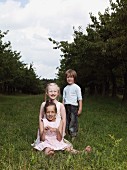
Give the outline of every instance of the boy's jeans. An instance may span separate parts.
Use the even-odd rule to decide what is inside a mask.
[[[78,129],[78,113],[77,115],[78,111],[78,106],[71,105],[69,104],[65,104],[66,114],[66,129],[69,134],[73,137],[75,137],[77,135]]]

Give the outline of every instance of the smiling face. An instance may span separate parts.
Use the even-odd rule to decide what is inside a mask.
[[[56,117],[56,113],[55,106],[53,105],[51,105],[47,107],[46,110],[46,118],[50,121],[55,121]]]
[[[47,93],[48,97],[52,100],[55,100],[59,95],[59,90],[57,85],[56,84],[52,84],[48,86]]]
[[[72,75],[68,75],[67,78],[67,83],[70,85],[74,83],[74,77]]]
[[[75,70],[69,69],[65,72],[67,83],[70,85],[76,82],[77,74]]]

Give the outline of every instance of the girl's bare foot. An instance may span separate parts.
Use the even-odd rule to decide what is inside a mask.
[[[54,153],[54,150],[50,150],[48,153],[48,155],[51,155],[49,156],[54,155],[55,151]]]
[[[50,148],[45,148],[44,153],[45,151],[45,155],[53,155],[54,154],[54,150]]]
[[[92,149],[91,146],[87,146],[85,149],[86,152],[89,153],[93,150]]]

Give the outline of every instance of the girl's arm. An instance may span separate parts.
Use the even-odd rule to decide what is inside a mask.
[[[64,101],[65,97],[65,89],[63,89],[63,95],[62,100],[63,106],[65,103]]]
[[[39,128],[40,138],[42,136],[43,130],[43,123],[42,119],[44,116],[44,107],[45,103],[44,101],[41,105],[40,109],[39,118]]]
[[[56,132],[57,140],[60,141],[62,140],[63,128],[63,121],[61,119],[59,127],[58,128],[57,130],[56,128]]]
[[[65,136],[65,132],[66,124],[66,113],[65,106],[61,103],[60,111],[62,120],[63,122],[63,134],[62,132],[63,136]]]
[[[41,121],[41,127],[42,133],[40,135],[40,139],[41,141],[45,141],[45,137],[46,131],[44,128],[44,124],[42,119]]]

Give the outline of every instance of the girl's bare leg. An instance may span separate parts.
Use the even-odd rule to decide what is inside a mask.
[[[82,151],[81,151],[74,149],[71,147],[66,148],[65,150],[71,153],[76,154],[81,153],[85,151],[85,152],[90,153],[92,150],[93,149],[89,146],[88,146]]]
[[[72,148],[73,147],[69,147],[65,149],[67,151],[74,154],[80,153],[81,152],[77,150]]]

